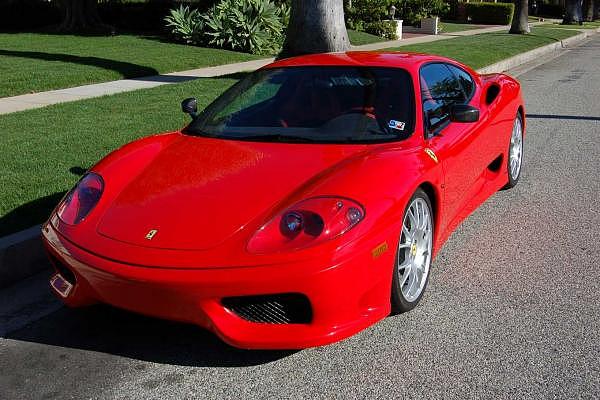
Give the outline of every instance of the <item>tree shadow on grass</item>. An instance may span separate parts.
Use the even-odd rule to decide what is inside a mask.
[[[0,217],[0,237],[15,233],[20,231],[42,223],[47,220],[51,212],[66,193],[66,191],[62,191],[43,197],[39,198],[21,205]],[[81,176],[87,172],[87,168],[79,166],[74,166],[68,169],[70,173],[77,176]]]
[[[5,56],[25,58],[37,60],[52,61],[56,61],[97,67],[118,72],[125,78],[157,75],[159,72],[154,68],[121,61],[114,60],[95,57],[86,57],[67,54],[38,52],[32,51],[21,51],[0,49],[0,57]]]
[[[239,349],[229,346],[212,333],[194,325],[168,321],[144,316],[104,305],[96,305],[77,309],[64,308],[19,330],[8,334],[7,338],[29,342],[44,344],[61,348],[75,349],[105,353],[138,360],[164,364],[200,367],[234,367],[259,365],[285,358],[296,351],[251,351]]]
[[[0,237],[4,236],[26,229],[43,222],[47,219],[54,208],[67,192],[63,191],[31,201],[21,205],[0,217]]]

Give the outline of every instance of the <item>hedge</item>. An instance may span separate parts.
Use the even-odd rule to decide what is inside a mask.
[[[557,18],[563,18],[564,14],[565,14],[565,10],[564,6],[552,4],[542,3],[538,3],[538,10],[537,14],[541,16]]]
[[[396,40],[399,38],[397,37],[396,24],[392,21],[377,21],[364,24],[364,28],[365,32],[384,38],[391,40]]]
[[[497,3],[480,2],[476,3],[465,3],[467,17],[472,23],[479,24],[488,24],[507,25],[511,23],[514,11],[514,4],[510,3]]]

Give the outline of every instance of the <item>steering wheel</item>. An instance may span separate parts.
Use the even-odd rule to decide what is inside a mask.
[[[349,110],[341,113],[340,114],[340,115],[351,114],[355,114],[357,113],[362,114],[372,119],[377,119],[377,117],[374,111],[374,107],[354,107]]]

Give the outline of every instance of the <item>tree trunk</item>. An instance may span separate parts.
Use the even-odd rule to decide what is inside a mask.
[[[348,50],[350,45],[344,19],[343,0],[292,0],[292,4],[290,20],[283,49],[278,58],[314,53],[333,52],[339,52]]]
[[[593,21],[594,17],[594,9],[596,5],[596,4],[595,0],[584,0],[583,7],[583,20],[589,22]]]
[[[97,8],[97,0],[60,0],[59,4],[63,12],[63,19],[61,23],[58,27],[58,31],[62,32],[77,33],[114,33],[114,28],[103,23],[99,16]]]
[[[565,13],[562,24],[572,24],[581,22],[581,4],[580,0],[565,0]]]
[[[525,34],[530,32],[528,20],[528,0],[515,0],[515,7],[513,19],[509,33],[518,34]]]

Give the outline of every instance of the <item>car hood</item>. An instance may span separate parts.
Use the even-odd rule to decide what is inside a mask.
[[[219,245],[257,218],[261,218],[260,224],[276,206],[306,182],[323,171],[364,149],[363,145],[308,144],[270,143],[226,140],[186,136],[178,133],[178,138],[162,149],[151,162],[147,165],[120,190],[104,212],[97,226],[98,233],[112,239],[140,246],[168,249],[195,250],[208,249]]]

